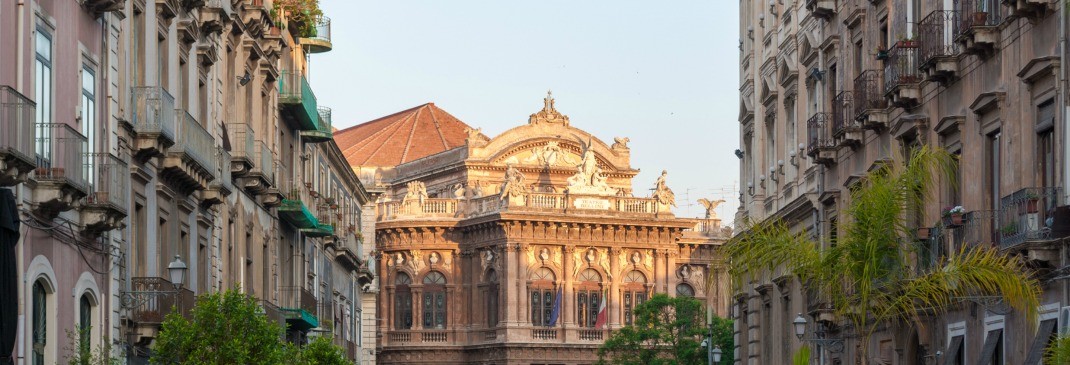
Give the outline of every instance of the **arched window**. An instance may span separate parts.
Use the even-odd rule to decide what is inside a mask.
[[[446,325],[446,303],[445,290],[446,280],[443,274],[433,271],[427,274],[423,280],[423,327],[426,329],[444,329]]]
[[[412,282],[411,277],[405,273],[401,272],[396,274],[395,283],[395,320],[394,329],[411,329],[413,323],[412,310],[412,296],[410,286]]]
[[[495,270],[489,269],[486,275],[486,284],[484,296],[485,297],[486,319],[487,327],[490,328],[496,327],[498,323],[499,289],[498,280],[498,276]]]
[[[45,349],[47,345],[47,334],[46,330],[47,324],[47,292],[43,283],[39,280],[34,282],[32,289],[32,297],[33,301],[32,314],[32,361],[34,365],[45,365]]]
[[[579,274],[576,286],[576,296],[577,324],[581,327],[593,328],[596,322],[600,304],[602,299],[601,284],[601,277],[599,273],[592,269],[586,269]]]
[[[695,292],[694,288],[690,285],[685,283],[682,283],[677,285],[676,289],[676,293],[678,297],[695,297]]]
[[[82,353],[89,353],[91,348],[92,312],[93,304],[89,293],[86,293],[81,296],[79,303],[79,345]]]
[[[634,270],[625,275],[621,287],[623,294],[622,301],[624,321],[624,325],[632,325],[635,317],[634,312],[635,307],[645,302],[647,298],[646,279],[644,273]]]
[[[553,311],[556,293],[554,289],[555,283],[555,275],[549,268],[541,267],[530,275],[530,298],[531,320],[533,326],[553,326],[557,324],[557,318],[553,318]]]

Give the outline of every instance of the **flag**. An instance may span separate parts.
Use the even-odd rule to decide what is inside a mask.
[[[560,314],[560,307],[562,292],[563,288],[560,289],[556,296],[555,296],[551,314],[547,323],[547,325],[551,327],[555,326]]]
[[[607,319],[607,315],[606,304],[607,300],[606,296],[606,292],[604,290],[601,300],[598,313],[596,317],[595,328],[602,328],[606,325]]]

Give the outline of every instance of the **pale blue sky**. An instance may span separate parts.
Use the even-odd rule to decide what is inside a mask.
[[[547,89],[553,90],[558,110],[570,117],[573,126],[589,131],[610,144],[617,135],[631,138],[632,166],[643,171],[634,181],[636,192],[646,192],[663,168],[669,171],[669,186],[676,192],[679,216],[700,216],[703,210],[695,201],[701,197],[718,197],[727,200],[717,211],[727,223],[737,208],[738,160],[732,153],[738,146],[738,2],[719,0],[633,1],[629,0],[541,0],[537,1],[469,0],[320,0],[325,14],[333,19],[333,52],[311,56],[311,82],[321,105],[332,107],[335,127],[343,128],[425,103],[431,102],[492,137],[527,120],[528,115],[539,110]]]

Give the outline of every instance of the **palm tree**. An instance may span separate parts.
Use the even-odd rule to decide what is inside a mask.
[[[727,245],[730,273],[738,287],[744,278],[757,278],[778,268],[796,276],[802,284],[829,304],[832,314],[851,325],[860,342],[863,364],[868,363],[869,340],[880,325],[896,322],[910,324],[919,323],[921,314],[942,313],[966,296],[999,296],[1010,306],[1025,313],[1028,318],[1035,318],[1041,289],[1038,282],[1018,258],[1005,255],[990,247],[963,247],[926,269],[916,269],[921,252],[915,245],[905,245],[902,237],[913,237],[915,228],[905,218],[931,197],[930,188],[942,180],[951,181],[956,160],[945,150],[923,146],[912,150],[909,158],[891,162],[869,173],[850,193],[849,216],[839,237],[832,245],[824,246],[813,240],[804,232],[791,232],[786,222],[771,219],[751,225]]]

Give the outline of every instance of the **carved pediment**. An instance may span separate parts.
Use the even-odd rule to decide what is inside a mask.
[[[549,124],[560,124],[565,126],[569,126],[569,118],[557,111],[554,105],[554,100],[552,96],[552,92],[548,91],[547,97],[544,100],[544,108],[538,112],[529,116],[529,124],[540,124],[544,123]]]
[[[533,145],[526,146],[522,149],[499,158],[501,163],[528,166],[553,167],[559,167],[574,168],[583,160],[575,146],[557,141],[544,141]]]

